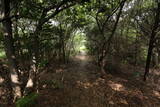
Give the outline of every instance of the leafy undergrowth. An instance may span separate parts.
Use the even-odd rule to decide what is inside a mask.
[[[37,102],[36,107],[160,107],[160,90],[155,89],[149,82],[143,82],[140,78],[136,77],[138,74],[131,73],[131,74],[124,73],[116,75],[107,74],[104,76],[101,75],[99,68],[92,64],[87,60],[85,56],[80,56],[82,57],[77,57],[73,62],[67,65],[63,65],[58,67],[58,68],[53,70],[51,69],[46,73],[41,76],[41,84],[40,95]]]
[[[36,103],[36,99],[38,96],[38,94],[36,93],[32,93],[28,95],[23,97],[24,98],[20,98],[16,103],[16,107],[27,107],[34,106]]]

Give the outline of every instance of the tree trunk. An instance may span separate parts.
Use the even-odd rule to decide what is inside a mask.
[[[10,71],[11,83],[11,84],[13,95],[11,95],[12,102],[13,100],[14,102],[17,98],[21,97],[21,92],[19,79],[18,72],[18,68],[15,54],[14,45],[13,45],[14,43],[12,35],[12,23],[10,17],[9,19],[10,13],[10,2],[12,1],[8,0],[2,0],[2,14],[4,14],[4,17],[7,18],[4,22],[3,20],[3,28],[4,38],[4,42],[5,50],[8,61]]]
[[[158,65],[158,53],[156,49],[154,48],[152,57],[152,61],[153,67],[157,67]]]
[[[60,23],[60,41],[62,53],[62,59],[63,63],[66,63],[66,58],[65,45],[64,38],[65,34],[63,32],[62,25]]]
[[[158,4],[158,7],[156,11],[155,21],[153,27],[150,38],[148,51],[146,63],[145,71],[143,80],[146,81],[147,75],[148,75],[150,66],[152,53],[154,46],[155,39],[157,32],[156,30],[158,29],[160,21],[160,1]]]
[[[107,40],[107,47],[105,44],[102,46],[105,47],[106,46],[106,48],[101,48],[105,50],[102,50],[102,56],[100,58],[100,63],[102,68],[102,72],[106,71],[104,70],[106,63],[105,58],[108,54],[111,46],[111,42],[114,35],[116,31],[119,20],[122,13],[123,8],[126,1],[127,0],[125,0],[121,2],[119,11],[117,16],[116,21],[113,28],[110,36],[109,37],[108,42]]]
[[[147,57],[146,64],[144,77],[144,81],[146,81],[146,76],[148,75],[150,66],[151,59],[152,53],[153,47],[154,49],[153,45],[154,41],[151,39],[149,45],[149,47]]]
[[[66,61],[66,56],[65,47],[64,38],[62,38],[62,46],[63,58],[63,62],[65,65]]]

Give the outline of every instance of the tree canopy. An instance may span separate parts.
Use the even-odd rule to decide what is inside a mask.
[[[73,59],[76,55],[84,53],[91,57],[95,65],[100,68],[100,72],[104,75],[111,73],[118,73],[124,65],[132,67],[133,71],[135,72],[139,71],[140,77],[145,81],[153,74],[149,72],[154,69],[158,71],[160,64],[160,0],[0,0],[0,63],[7,64],[6,68],[8,72],[5,74],[6,71],[2,70],[2,75],[0,71],[0,77],[4,75],[7,77],[7,87],[9,90],[9,103],[14,103],[19,99],[31,94],[33,92],[38,92],[39,90],[40,75],[48,69],[55,62],[63,64],[71,63]]]

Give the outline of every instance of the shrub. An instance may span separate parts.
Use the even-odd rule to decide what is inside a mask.
[[[17,100],[16,105],[16,107],[30,107],[34,105],[36,101],[35,100],[37,99],[38,95],[37,93],[32,93],[28,95],[23,97],[24,98],[19,98],[21,99]]]

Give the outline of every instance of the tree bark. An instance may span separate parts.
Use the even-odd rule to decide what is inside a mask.
[[[100,58],[100,63],[102,71],[103,73],[105,70],[104,71],[106,63],[105,58],[108,54],[109,50],[111,46],[111,41],[116,31],[119,20],[122,13],[123,8],[125,4],[126,0],[125,0],[121,2],[119,11],[117,17],[116,21],[112,30],[111,34],[108,39],[107,42],[107,46],[106,45],[106,43],[104,44],[102,49],[105,49],[102,51],[102,56]],[[105,46],[106,46],[106,48],[104,48]]]
[[[21,92],[19,79],[18,72],[18,67],[15,54],[14,46],[14,42],[12,34],[12,23],[10,17],[9,19],[10,15],[10,2],[12,1],[8,0],[2,0],[2,14],[4,14],[4,17],[7,19],[2,23],[3,25],[3,30],[4,38],[4,42],[5,50],[8,61],[10,71],[11,85],[12,90],[13,94],[12,96],[11,94],[11,98],[13,102],[18,98],[21,97]]]
[[[62,52],[62,58],[64,65],[66,62],[66,56],[65,45],[64,38],[65,34],[63,32],[62,25],[60,23],[60,41]]]
[[[153,51],[155,39],[157,32],[158,26],[159,28],[160,18],[160,1],[158,4],[158,9],[157,7],[155,19],[154,22],[155,20],[153,27],[150,38],[148,51],[146,63],[145,71],[143,80],[146,81],[147,76],[149,72],[150,65],[151,61],[151,58]]]
[[[70,4],[67,3],[70,2],[65,0],[60,2],[59,2],[56,7],[55,5],[44,9],[43,10],[42,14],[39,20],[38,21],[38,25],[37,23],[36,29],[33,36],[33,46],[32,59],[32,63],[31,67],[32,69],[30,73],[30,76],[27,83],[27,88],[28,86],[33,88],[34,92],[35,90],[38,91],[37,89],[38,85],[37,85],[38,83],[37,78],[38,80],[37,75],[39,73],[38,70],[38,64],[40,60],[40,52],[39,48],[40,42],[39,36],[40,32],[42,29],[43,25],[47,22],[52,18],[53,18],[62,11],[70,7],[75,5],[76,1],[74,4],[74,2]],[[50,10],[54,9],[56,10],[50,15],[48,17],[47,14]],[[69,5],[66,5],[67,4]],[[32,85],[29,85],[30,84]]]

